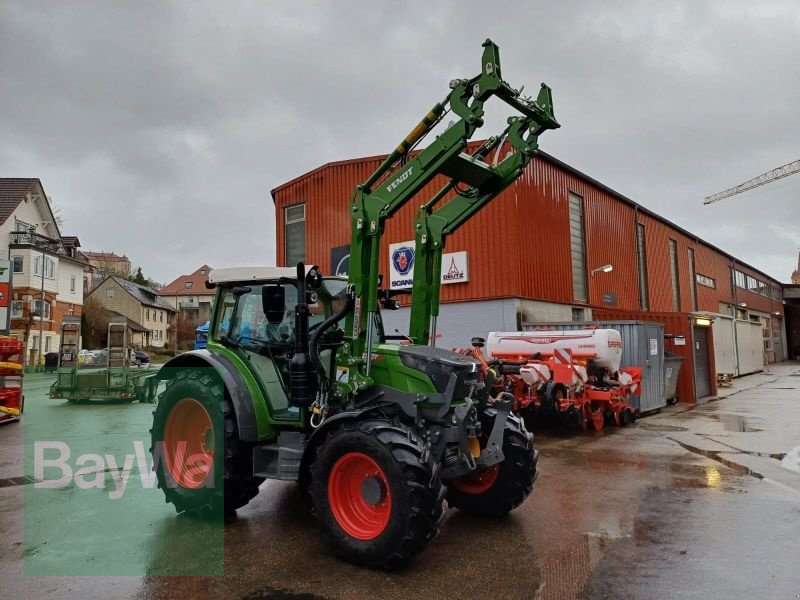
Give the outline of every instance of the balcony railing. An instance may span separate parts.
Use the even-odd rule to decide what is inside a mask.
[[[54,253],[60,252],[62,248],[61,241],[32,232],[22,231],[14,231],[9,233],[11,237],[10,246],[32,246],[36,248],[45,250]]]
[[[183,310],[190,309],[199,309],[199,300],[192,300],[190,301],[183,301],[179,302],[179,308]]]

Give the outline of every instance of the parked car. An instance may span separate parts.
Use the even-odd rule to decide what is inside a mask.
[[[150,355],[146,352],[139,350],[134,351],[133,364],[138,366],[145,365],[150,366]]]

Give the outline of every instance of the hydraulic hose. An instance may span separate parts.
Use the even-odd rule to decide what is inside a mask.
[[[309,351],[312,362],[323,378],[327,376],[327,371],[322,363],[319,351],[319,341],[324,332],[347,316],[353,309],[355,303],[353,295],[348,295],[347,300],[341,310],[321,322],[311,336],[309,343]]]

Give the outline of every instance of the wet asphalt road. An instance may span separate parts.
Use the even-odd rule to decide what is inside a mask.
[[[131,453],[134,439],[147,441],[151,406],[134,404],[75,406],[45,398],[48,378],[30,377],[26,389],[26,423],[0,426],[0,598],[223,598],[283,599],[452,598],[800,598],[800,492],[747,474],[689,450],[664,435],[648,418],[629,428],[590,432],[536,431],[542,473],[531,497],[507,518],[496,520],[475,519],[451,509],[434,544],[407,568],[394,574],[361,569],[333,558],[293,484],[266,482],[257,498],[222,528],[175,515],[158,491],[131,483],[120,500],[110,501],[111,477],[102,489],[35,490],[32,485],[12,485],[6,478],[23,473],[18,448],[41,439],[64,440],[79,453]],[[194,576],[159,576],[171,572],[190,573]]]

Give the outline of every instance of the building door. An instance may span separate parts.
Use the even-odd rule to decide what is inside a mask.
[[[694,345],[694,358],[696,395],[698,399],[711,395],[711,382],[709,360],[708,333],[708,328],[695,326],[693,329]]]

